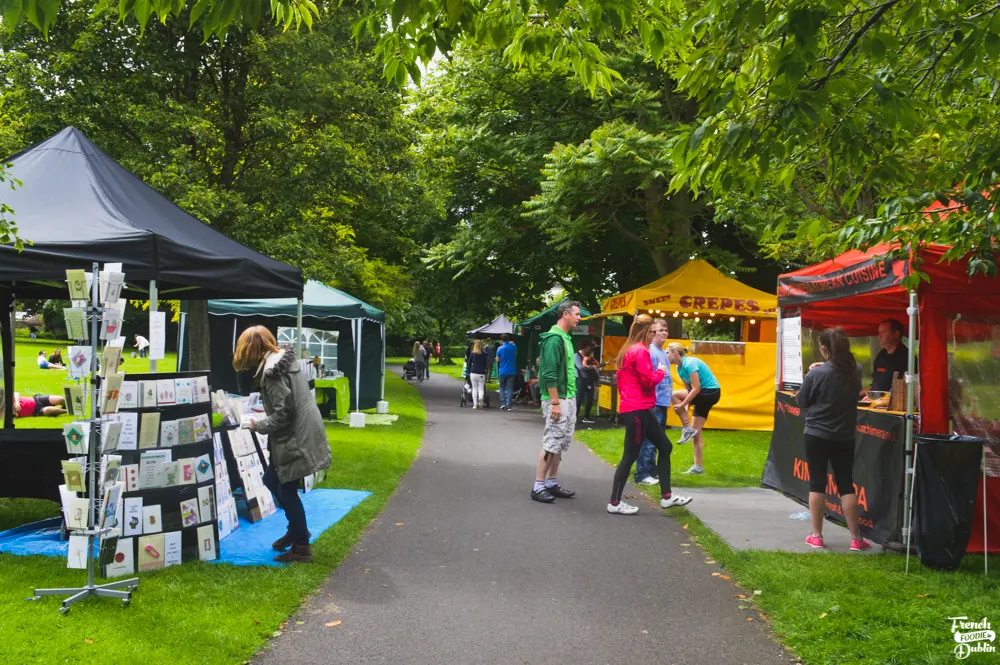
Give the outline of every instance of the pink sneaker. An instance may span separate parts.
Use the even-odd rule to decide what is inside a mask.
[[[805,539],[806,543],[814,548],[823,548],[825,547],[823,539],[821,536],[816,536],[810,533]],[[853,547],[853,541],[852,544]]]
[[[850,543],[850,551],[862,551],[867,550],[871,548],[871,544],[867,541],[863,539],[852,539]]]

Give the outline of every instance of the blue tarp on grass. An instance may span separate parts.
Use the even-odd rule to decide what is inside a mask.
[[[276,513],[252,525],[241,516],[239,529],[220,542],[220,558],[212,563],[225,563],[241,566],[263,565],[280,566],[272,560],[276,553],[270,548],[271,544],[285,533],[287,526],[283,511],[278,509]],[[372,493],[364,491],[333,489],[316,489],[301,495],[313,543],[327,529],[338,522]],[[61,518],[54,518],[0,532],[0,553],[67,557],[68,542],[59,540]]]

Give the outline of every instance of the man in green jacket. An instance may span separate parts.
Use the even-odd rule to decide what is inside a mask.
[[[570,334],[581,320],[579,302],[565,301],[557,309],[558,321],[549,331],[540,336],[539,382],[545,424],[531,499],[544,503],[552,503],[557,498],[570,498],[576,493],[560,486],[557,477],[558,469],[562,455],[569,447],[574,435],[576,419],[576,399],[575,368],[573,360],[574,351]]]

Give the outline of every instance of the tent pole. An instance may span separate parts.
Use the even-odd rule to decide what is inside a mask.
[[[182,368],[181,363],[183,358],[184,346],[184,336],[186,320],[186,312],[181,312],[178,329],[177,358],[177,370],[182,371],[187,368]]]
[[[385,395],[384,391],[385,385],[385,323],[381,324],[382,351],[381,380],[380,399],[384,401]]]
[[[988,576],[988,560],[989,556],[988,543],[988,537],[987,504],[988,500],[986,476],[985,470],[986,450],[984,445],[982,458],[983,480],[983,543],[984,565],[984,575]]]
[[[359,405],[360,399],[360,376],[361,364],[362,342],[362,331],[363,319],[357,319],[356,322],[358,331],[356,339],[357,339],[356,356],[356,368],[355,405],[355,411],[360,411]]]
[[[302,322],[303,316],[302,312],[303,308],[303,300],[301,297],[297,299],[297,324],[296,347],[295,346],[296,354],[296,360],[300,360],[302,355]]]
[[[776,392],[781,390],[782,382],[782,322],[781,309],[777,307],[776,334],[776,369],[775,388]]]
[[[2,321],[2,349],[4,393],[3,398],[4,428],[13,428],[13,418],[14,372],[15,364],[13,340],[13,299],[12,292],[2,291],[0,295],[0,306]]]
[[[155,280],[150,280],[149,287],[149,311],[151,315],[158,311],[158,292],[156,282]],[[150,373],[156,373],[158,361],[150,358]]]
[[[237,340],[237,322],[238,318],[234,314],[233,319],[233,333],[232,352],[235,353],[235,349]]]
[[[911,520],[911,510],[915,464],[916,460],[913,454],[913,419],[915,394],[914,385],[916,380],[915,369],[916,341],[919,337],[916,330],[916,320],[918,309],[918,300],[916,291],[911,289],[909,293],[909,304],[908,308],[910,344],[908,350],[908,370],[906,380],[906,404],[904,478],[905,487],[904,492],[904,505],[908,506],[904,524],[904,530],[907,552],[907,572],[908,566],[912,527]]]

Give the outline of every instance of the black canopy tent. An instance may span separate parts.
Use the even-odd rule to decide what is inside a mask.
[[[13,427],[14,372],[12,315],[14,299],[66,298],[65,269],[92,269],[93,263],[122,263],[130,298],[138,291],[153,302],[159,297],[195,300],[218,298],[303,297],[302,271],[249,249],[183,211],[118,164],[73,127],[68,127],[48,140],[10,158],[9,175],[23,183],[12,191],[4,190],[0,200],[15,211],[7,217],[16,223],[25,245],[21,253],[9,246],[0,246],[0,302],[5,393],[5,428]]]

